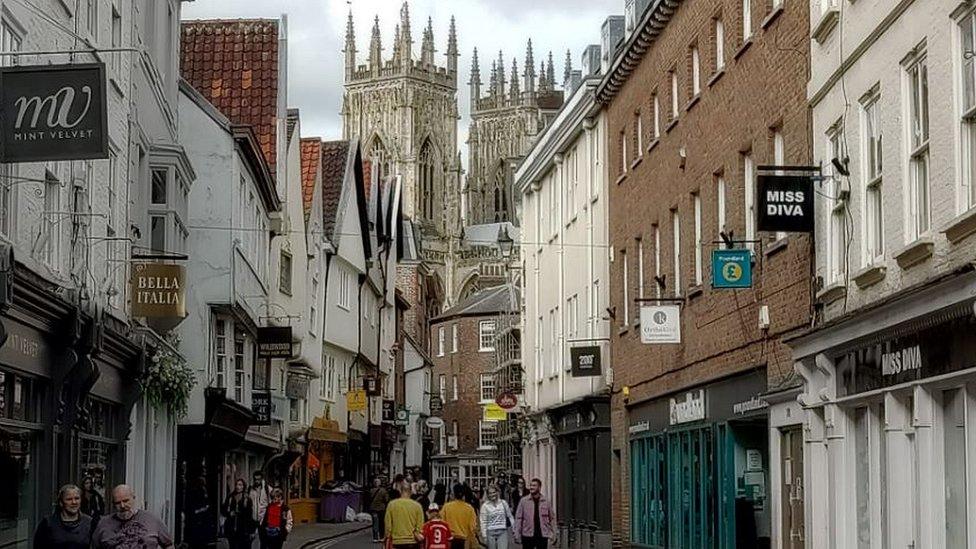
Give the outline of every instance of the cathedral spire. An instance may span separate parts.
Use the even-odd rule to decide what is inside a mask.
[[[408,2],[404,1],[400,13],[401,17],[400,26],[400,51],[401,63],[408,66],[411,62],[412,58],[412,39],[410,25],[409,9]]]
[[[512,102],[517,102],[520,98],[519,80],[517,66],[517,60],[513,57],[512,70],[510,82],[509,95]]]
[[[535,70],[531,38],[529,39],[527,44],[525,62],[525,67],[523,83],[526,92],[531,93],[535,92]]]
[[[549,83],[546,80],[546,71],[545,60],[540,61],[539,80],[539,93],[543,94],[549,91],[550,89]]]
[[[447,67],[449,72],[455,73],[455,77],[456,79],[457,67],[457,61],[459,56],[457,46],[457,41],[455,23],[455,19],[453,15],[451,17],[449,31],[447,49]]]
[[[490,80],[489,84],[489,88],[488,92],[490,96],[494,96],[497,90],[498,76],[498,72],[497,61],[492,60]]]
[[[480,66],[477,48],[474,48],[472,58],[471,75],[469,83],[470,91],[471,111],[475,110],[476,105],[481,93],[481,87]]]
[[[429,16],[427,26],[423,32],[421,51],[421,62],[425,64],[432,65],[434,64],[434,48],[432,24],[432,20]]]
[[[345,63],[346,81],[351,80],[356,66],[356,55],[355,38],[353,16],[350,8],[348,15],[345,38],[345,46],[343,51],[345,55]]]
[[[572,66],[571,53],[570,49],[566,49],[566,54],[564,66],[564,87],[568,90],[571,86],[570,82],[572,75]]]
[[[505,72],[505,68],[502,50],[499,50],[497,65],[498,68],[497,95],[500,100],[504,98],[505,94],[506,77]]]
[[[382,53],[381,39],[378,15],[374,19],[374,25],[372,31],[371,39],[370,43],[369,60],[370,69],[376,74],[382,67]]]
[[[398,23],[395,27],[393,44],[392,48],[393,48],[392,56],[393,64],[395,65],[399,64],[401,51],[400,44],[400,36],[401,38],[400,27]]]
[[[546,78],[551,89],[555,89],[554,69],[552,51],[551,53],[551,49],[548,54],[548,63],[546,69]]]

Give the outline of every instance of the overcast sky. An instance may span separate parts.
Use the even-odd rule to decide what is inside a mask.
[[[478,47],[483,82],[488,83],[491,59],[497,59],[499,49],[503,49],[507,76],[514,56],[522,73],[526,40],[532,38],[536,64],[552,49],[557,81],[561,81],[566,50],[571,49],[574,68],[580,68],[581,51],[588,44],[600,42],[600,26],[607,14],[623,12],[624,0],[412,0],[409,5],[415,58],[419,56],[420,40],[428,17],[432,17],[437,63],[443,66],[450,16],[455,15],[460,53],[458,88],[458,99],[462,117],[459,129],[459,147],[466,141],[468,120],[468,85],[472,48]],[[354,17],[359,63],[365,63],[374,15],[379,15],[385,59],[390,57],[394,26],[399,22],[401,0],[231,0],[198,0],[182,4],[183,19],[219,18],[278,17],[284,13],[288,18],[289,59],[288,105],[301,111],[302,135],[334,139],[341,137],[340,109],[343,83],[343,50],[347,14],[351,6]]]

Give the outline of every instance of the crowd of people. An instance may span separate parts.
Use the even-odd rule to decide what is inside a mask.
[[[510,540],[524,549],[547,549],[551,544],[555,545],[558,531],[554,507],[542,494],[542,481],[534,478],[527,487],[524,479],[518,478],[511,484],[503,476],[485,486],[473,488],[466,483],[453,482],[449,493],[446,484],[438,483],[431,489],[424,479],[415,479],[409,474],[396,476],[389,484],[383,477],[376,477],[367,495],[367,507],[372,517],[373,542],[383,543],[390,549],[509,549]]]
[[[56,511],[41,521],[35,530],[33,547],[49,549],[114,549],[122,547],[136,547],[148,549],[169,549],[174,547],[174,539],[160,519],[148,511],[137,507],[135,494],[130,486],[123,484],[112,489],[113,513],[106,513],[104,497],[92,486],[90,479],[86,479],[80,488],[73,484],[63,485],[58,494]],[[219,510],[224,517],[222,536],[227,538],[231,549],[251,549],[255,535],[259,538],[261,549],[281,549],[293,526],[293,515],[284,499],[283,490],[266,484],[262,472],[254,472],[253,484],[249,487],[244,479],[238,479]],[[211,540],[194,535],[194,516],[208,517],[207,498],[203,497],[185,511],[185,542],[190,548],[209,547]]]

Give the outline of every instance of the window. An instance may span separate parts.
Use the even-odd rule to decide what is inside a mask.
[[[44,261],[52,268],[57,270],[59,266],[60,237],[61,201],[61,183],[57,176],[50,171],[46,171],[44,191],[43,231],[40,242],[41,246],[39,250]]]
[[[662,273],[661,270],[661,262],[660,251],[661,247],[660,236],[660,229],[656,223],[653,227],[654,235],[654,265],[655,287],[655,296],[660,299],[661,295],[661,284],[657,281],[661,280]]]
[[[434,161],[433,148],[429,139],[424,141],[421,147],[418,159],[418,168],[420,177],[421,203],[421,209],[424,220],[432,221],[434,217]],[[495,210],[496,220],[499,213],[499,205],[496,199]]]
[[[86,16],[87,14],[86,24],[89,34],[96,42],[98,37],[98,17],[97,13],[98,5],[98,0],[87,0],[87,7]]]
[[[554,376],[558,373],[559,359],[558,353],[560,348],[558,342],[558,308],[554,308],[549,310],[550,342],[549,352],[551,353],[550,359],[550,375]]]
[[[828,270],[831,282],[838,282],[844,279],[847,269],[847,215],[846,202],[841,195],[844,188],[840,174],[831,173],[829,189],[830,216],[828,246]],[[839,120],[828,133],[828,158],[844,158],[845,152],[843,142],[843,136],[844,128]]]
[[[976,15],[972,12],[960,22],[961,40],[960,65],[963,71],[962,78],[963,89],[962,114],[961,119],[963,152],[962,150],[964,195],[962,201],[966,209],[976,206],[976,58],[973,54],[976,49]]]
[[[223,319],[217,318],[214,322],[213,355],[214,359],[214,374],[211,380],[216,387],[226,387],[225,379],[227,364],[227,322]]]
[[[638,264],[638,297],[642,298],[645,297],[644,288],[644,279],[645,277],[644,264],[643,241],[639,237],[636,241],[636,246],[638,257],[637,256]]]
[[[0,51],[7,52],[21,51],[24,35],[19,26],[4,16],[0,23]],[[4,56],[0,56],[0,66],[8,66],[17,64],[17,56],[9,55]]]
[[[487,373],[482,373],[480,376],[480,396],[482,402],[487,402],[494,401],[495,397],[495,379],[493,374]]]
[[[320,388],[320,398],[330,401],[334,401],[336,396],[335,380],[336,378],[336,358],[328,353],[324,353],[323,360],[323,371]]]
[[[452,437],[449,444],[452,449],[456,450],[458,447],[458,423],[455,419],[452,423]]]
[[[279,288],[280,292],[290,296],[292,293],[292,258],[291,254],[283,250],[280,252],[279,279]]]
[[[351,306],[352,284],[352,275],[340,266],[338,290],[338,305],[348,311]]]
[[[782,166],[786,164],[785,157],[785,144],[783,135],[781,129],[775,129],[773,132],[773,149],[774,165],[778,166]],[[787,237],[787,233],[779,231],[775,235],[776,240],[782,239]],[[781,174],[783,173],[777,169],[777,174]]]
[[[680,266],[681,262],[680,251],[680,221],[677,209],[671,210],[673,243],[673,274],[674,272],[673,288],[674,296],[681,296],[681,271]]]
[[[909,192],[909,233],[910,241],[914,241],[927,232],[930,228],[929,171],[929,152],[928,143],[929,137],[927,61],[924,51],[916,55],[914,62],[907,69],[909,96],[909,119],[910,150],[909,159],[910,169]]]
[[[622,327],[626,328],[629,324],[629,306],[630,302],[629,289],[629,268],[626,250],[621,250],[620,253],[622,265],[622,285],[623,297],[622,310],[623,314],[621,319]]]
[[[497,432],[497,423],[487,421],[479,420],[479,449],[490,449],[495,447]]]
[[[458,379],[457,375],[452,375],[452,401],[458,401],[459,391]]]
[[[742,36],[744,42],[752,37],[752,29],[751,0],[742,0],[741,10],[742,22]]]
[[[592,283],[590,296],[591,302],[590,318],[591,322],[589,336],[592,337],[597,327],[600,326],[603,313],[600,303],[599,280],[594,280]]]
[[[621,130],[619,140],[621,154],[620,158],[621,164],[617,174],[622,174],[626,173],[627,169],[627,140],[625,132]]]
[[[875,93],[863,104],[862,111],[864,134],[862,143],[865,189],[864,250],[865,264],[872,264],[884,255],[884,226],[882,204],[882,137],[878,114],[879,96]]]
[[[440,374],[438,379],[439,381],[439,396],[443,404],[446,400],[446,375]]]
[[[726,187],[724,177],[718,176],[716,180],[717,228],[719,233],[726,232]]]
[[[702,221],[701,212],[701,202],[699,194],[693,194],[694,212],[694,231],[695,241],[694,258],[695,262],[694,269],[694,282],[697,287],[703,283],[702,239],[702,234],[701,225]]]
[[[438,329],[438,356],[444,356],[445,332],[445,327],[441,325]]]
[[[453,323],[451,327],[452,331],[452,353],[456,353],[458,350],[458,328],[457,323]]]
[[[671,98],[671,116],[672,120],[677,119],[679,112],[678,85],[677,73],[673,68],[670,72]]]
[[[699,95],[701,91],[701,81],[700,58],[698,46],[696,45],[691,47],[690,53],[691,61],[692,93],[693,98],[694,97]]]
[[[244,389],[246,365],[245,360],[246,355],[245,350],[245,334],[240,330],[235,328],[234,343],[234,363],[233,396],[234,400],[239,403],[244,403]]]
[[[122,48],[122,18],[117,8],[113,4],[111,14],[111,44],[112,48]],[[113,71],[113,76],[116,77],[120,76],[124,53],[120,51],[114,51],[109,54],[111,58],[111,64]]]
[[[945,503],[946,547],[965,547],[967,538],[967,520],[970,514],[967,509],[967,471],[966,394],[964,388],[956,388],[942,392],[943,442],[943,453],[945,457],[944,476],[946,491]]]
[[[635,157],[641,157],[643,153],[643,141],[642,118],[640,110],[634,112],[634,119],[633,123],[634,127],[634,151]]]
[[[317,278],[313,278],[311,285],[311,294],[309,297],[309,332],[315,335],[317,327],[317,309],[316,305],[318,302],[318,289],[319,283]]]
[[[483,320],[479,322],[479,352],[494,351],[495,320]]]
[[[724,24],[721,18],[716,18],[714,21],[714,51],[716,67],[716,73],[725,67],[724,37]]]
[[[745,240],[750,241],[755,240],[755,225],[756,221],[755,200],[755,173],[754,164],[751,153],[745,153],[743,156],[743,173],[745,224]],[[752,242],[747,245],[752,249]]]
[[[544,363],[543,348],[542,344],[544,335],[544,323],[543,316],[541,315],[537,318],[536,329],[536,344],[535,349],[536,361],[535,368],[537,381],[541,381],[543,379],[544,369]]]
[[[653,111],[653,136],[655,140],[659,138],[660,134],[660,110],[659,97],[656,91],[652,97]]]

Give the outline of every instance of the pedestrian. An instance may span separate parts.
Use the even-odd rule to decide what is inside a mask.
[[[389,493],[383,486],[383,479],[377,475],[373,482],[373,487],[370,491],[369,495],[370,499],[369,506],[369,511],[372,518],[372,533],[374,542],[381,542],[385,537],[385,515],[389,499]]]
[[[94,487],[94,480],[89,476],[85,476],[82,482],[81,501],[81,512],[91,517],[92,523],[97,525],[98,521],[106,512],[104,496]]]
[[[443,507],[446,501],[446,486],[441,482],[435,484],[433,489],[434,495],[432,502],[437,504],[439,507]]]
[[[140,510],[136,503],[136,497],[133,490],[130,486],[123,484],[115,487],[112,492],[114,513],[102,517],[92,535],[92,549],[114,549],[136,547],[143,549],[172,549],[174,545],[173,538],[162,521],[147,510]]]
[[[406,477],[402,474],[396,474],[392,482],[389,486],[388,492],[390,501],[394,500],[400,497],[400,489],[402,484],[406,482]]]
[[[517,509],[518,506],[522,498],[529,494],[524,477],[519,476],[514,479],[514,486],[510,495],[509,496],[509,501],[511,509]]]
[[[281,549],[293,527],[293,516],[291,510],[285,502],[282,489],[277,487],[272,490],[270,502],[264,512],[258,531],[261,549]]]
[[[479,511],[481,501],[474,489],[472,489],[466,482],[462,485],[464,489],[463,496],[464,500],[472,506],[476,513]]]
[[[486,491],[486,500],[482,504],[480,511],[481,540],[487,545],[488,549],[508,549],[508,544],[510,528],[515,522],[510,508],[505,500],[499,497],[499,492],[496,486],[489,486]]]
[[[412,498],[420,504],[423,509],[428,509],[431,502],[428,495],[429,491],[427,480],[419,480],[414,485],[413,494]]]
[[[253,536],[256,524],[253,518],[254,514],[252,501],[247,491],[247,482],[240,478],[236,480],[234,490],[228,495],[223,504],[221,511],[225,518],[223,535],[228,539],[230,549],[251,549]]]
[[[206,484],[205,476],[199,476],[187,492],[186,503],[183,511],[184,519],[184,539],[189,549],[206,549],[216,538],[216,517],[213,511]]]
[[[73,484],[68,484],[61,487],[58,494],[58,510],[51,515],[42,519],[34,534],[34,547],[38,548],[63,549],[86,549],[90,548],[93,523],[91,517],[81,512],[82,490]]]
[[[420,549],[420,543],[423,539],[422,532],[424,524],[424,511],[420,504],[413,500],[410,484],[404,481],[398,485],[399,497],[390,502],[387,507],[385,517],[385,525],[386,533],[394,548],[407,549]]]
[[[430,503],[427,514],[428,520],[424,525],[422,532],[424,540],[424,549],[450,549],[450,545],[452,537],[450,526],[444,521],[440,517],[439,511],[440,507],[437,503]]]
[[[461,484],[455,484],[453,494],[453,499],[445,504],[441,512],[442,519],[451,527],[452,536],[451,549],[464,549],[476,547],[478,531],[477,520],[477,515],[473,507],[465,500],[466,486]]]
[[[259,524],[263,518],[267,507],[270,502],[271,496],[271,490],[264,478],[263,472],[259,470],[253,473],[252,478],[252,486],[249,492],[249,495],[252,502],[253,520],[255,524]]]
[[[516,512],[515,521],[515,543],[522,543],[522,549],[547,549],[551,541],[555,546],[557,539],[556,516],[551,504],[541,493],[542,481],[536,478],[531,481],[529,487],[529,494],[521,499]]]

